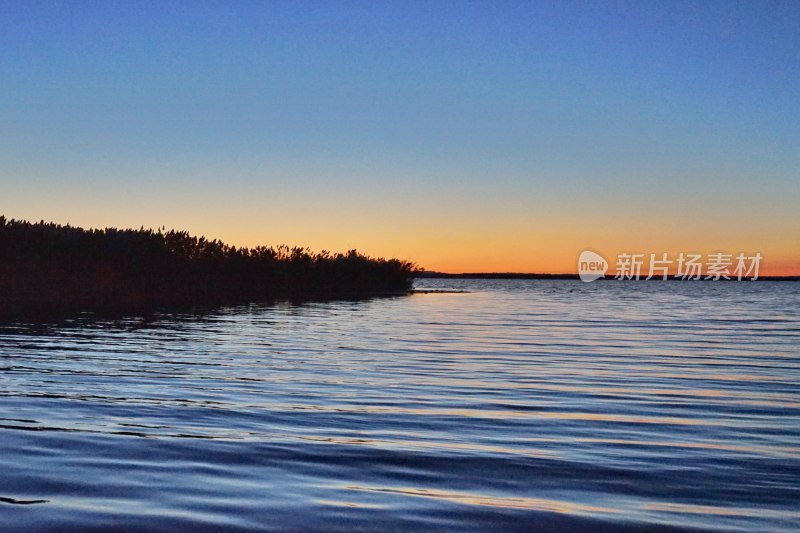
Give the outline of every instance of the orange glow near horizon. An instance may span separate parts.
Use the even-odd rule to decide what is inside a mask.
[[[248,212],[241,217],[200,216],[198,212],[172,212],[169,217],[146,210],[138,211],[130,210],[89,216],[85,210],[80,217],[66,215],[51,219],[55,222],[85,227],[166,227],[218,239],[237,246],[278,245],[304,246],[316,251],[344,252],[351,249],[373,256],[408,260],[427,270],[449,273],[485,272],[510,272],[556,274],[576,273],[579,253],[586,249],[598,252],[610,263],[609,272],[614,273],[617,254],[625,252],[650,254],[667,252],[669,258],[675,260],[679,253],[701,253],[703,257],[716,252],[753,254],[759,251],[763,257],[759,272],[761,276],[800,276],[800,246],[790,246],[798,241],[797,232],[791,224],[779,227],[766,238],[762,232],[748,232],[741,229],[684,235],[668,227],[657,230],[646,224],[609,226],[594,229],[588,224],[568,224],[551,220],[550,224],[535,218],[505,221],[495,226],[481,225],[475,221],[457,220],[452,224],[422,219],[412,223],[394,224],[369,212],[365,218],[376,217],[372,225],[362,218],[340,218],[332,222],[319,218],[306,217],[301,224],[289,224],[280,216],[248,218]],[[31,213],[6,213],[7,217],[37,221],[45,217]]]

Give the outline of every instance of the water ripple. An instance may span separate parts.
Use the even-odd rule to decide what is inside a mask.
[[[3,473],[0,531],[180,531],[498,530],[517,531],[800,531],[800,283],[583,283],[567,281],[426,280],[425,288],[470,290],[364,301],[239,306],[204,315],[167,315],[111,321],[86,318],[50,325],[5,325],[0,330],[0,469]]]

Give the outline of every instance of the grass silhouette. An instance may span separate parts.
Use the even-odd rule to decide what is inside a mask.
[[[410,289],[413,277],[418,270],[413,263],[394,259],[370,258],[352,250],[347,253],[312,252],[306,248],[285,246],[248,248],[231,246],[219,241],[192,236],[188,232],[144,229],[86,229],[52,223],[9,220],[0,215],[0,319],[50,317],[85,311],[124,313],[169,307],[210,307],[223,304],[289,299],[294,301],[358,297],[402,293]]]

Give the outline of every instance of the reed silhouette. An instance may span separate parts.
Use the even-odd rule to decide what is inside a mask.
[[[20,317],[50,317],[85,311],[108,312],[134,312],[166,307],[209,307],[223,304],[288,299],[295,301],[355,297],[402,293],[409,290],[417,268],[413,263],[394,259],[370,258],[352,250],[346,253],[312,252],[308,248],[286,246],[249,248],[231,246],[220,241],[192,236],[187,232],[144,229],[86,229],[52,223],[9,220],[0,215],[0,319]]]

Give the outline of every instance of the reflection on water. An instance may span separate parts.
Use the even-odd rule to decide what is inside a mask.
[[[255,530],[366,530],[649,531],[693,530],[792,531],[800,528],[800,283],[639,283],[508,280],[420,280],[422,287],[469,289],[469,294],[436,293],[365,301],[227,308],[205,316],[158,316],[149,320],[77,321],[43,327],[5,326],[0,332],[0,530],[82,531]]]

